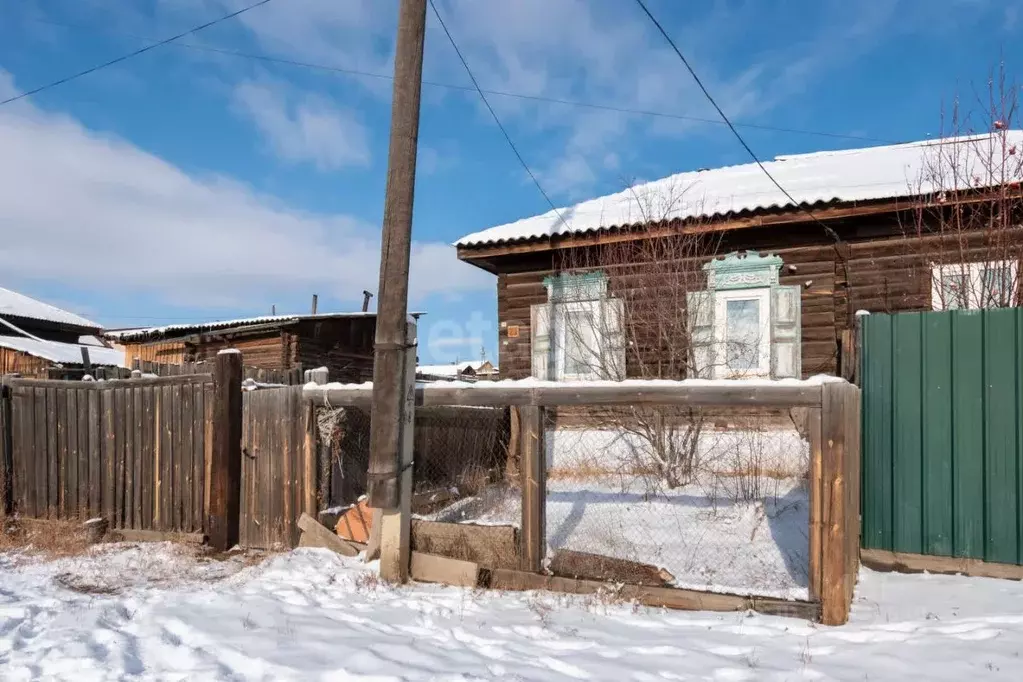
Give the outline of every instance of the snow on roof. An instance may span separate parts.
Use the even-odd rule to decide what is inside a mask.
[[[5,348],[21,352],[57,363],[66,364],[82,364],[82,349],[84,345],[43,340],[37,340],[25,337],[15,336],[0,336],[0,348]],[[91,364],[105,366],[123,366],[125,358],[123,352],[107,348],[87,345]]]
[[[457,376],[462,373],[469,367],[474,371],[481,369],[486,363],[486,361],[466,361],[466,362],[432,365],[421,365],[417,366],[417,373],[424,375],[439,376]]]
[[[164,336],[175,333],[187,334],[193,332],[221,329],[239,326],[246,326],[262,324],[274,324],[285,325],[304,320],[367,317],[376,317],[376,311],[360,312],[348,312],[295,315],[274,315],[205,322],[175,324],[171,325],[113,331],[105,333],[107,337],[121,341],[139,340],[153,336]],[[413,312],[408,314],[415,318],[425,313],[419,312]]]
[[[4,288],[0,288],[0,315],[11,316],[52,322],[91,329],[100,329],[101,325],[78,315],[11,290]]]
[[[900,198],[939,191],[983,187],[992,174],[987,172],[984,164],[1001,159],[1003,142],[1023,155],[1023,131],[1012,130],[985,135],[937,139],[885,146],[781,156],[762,164],[800,205]],[[755,163],[727,167],[684,172],[609,195],[464,236],[455,245],[466,247],[534,239],[557,235],[583,233],[661,220],[711,218],[758,210],[792,208],[793,204],[771,181]],[[1023,171],[1017,163],[1006,181],[1023,181]],[[939,183],[933,170],[936,166],[942,170]]]

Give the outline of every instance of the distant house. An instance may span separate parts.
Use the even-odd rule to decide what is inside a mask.
[[[498,368],[488,361],[478,361],[433,365],[421,365],[417,367],[417,379],[428,381],[493,379],[498,376]]]
[[[296,370],[328,367],[331,381],[363,382],[372,379],[376,312],[351,312],[296,315],[278,315],[189,324],[182,324],[109,332],[107,336],[125,347],[125,355],[129,366],[136,360],[173,364],[208,361],[224,348],[234,348],[242,351],[244,366],[269,370]]]
[[[26,377],[46,378],[51,368],[82,368],[84,361],[83,350],[88,356],[89,364],[95,366],[121,366],[124,362],[124,354],[110,347],[101,339],[101,325],[78,315],[8,289],[0,288],[0,371],[4,374],[19,374]]]

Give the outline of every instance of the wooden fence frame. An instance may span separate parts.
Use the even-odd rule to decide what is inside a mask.
[[[592,591],[593,584],[541,575],[546,533],[544,525],[544,493],[545,468],[543,419],[545,408],[575,405],[625,405],[646,404],[741,408],[807,408],[807,429],[810,441],[809,600],[801,610],[798,602],[729,595],[714,595],[715,608],[721,610],[754,608],[768,613],[813,614],[824,624],[837,625],[847,622],[859,563],[859,540],[860,390],[843,380],[825,381],[746,382],[709,382],[693,381],[577,383],[567,382],[478,383],[468,386],[430,384],[416,388],[416,406],[512,406],[513,410],[511,447],[521,458],[523,481],[522,572],[503,571],[497,584],[492,570],[490,585],[507,589],[536,589],[545,587],[569,592]],[[304,396],[312,405],[368,407],[373,393],[369,385],[347,386],[306,386]],[[657,589],[630,586],[647,603],[679,608],[700,608],[711,597],[691,590]]]

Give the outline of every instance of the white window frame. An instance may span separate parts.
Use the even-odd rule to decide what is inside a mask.
[[[553,304],[553,313],[554,332],[553,336],[554,356],[554,371],[556,380],[593,380],[602,378],[599,364],[602,353],[607,350],[600,347],[606,339],[602,338],[604,298],[594,300],[561,302]],[[569,331],[565,322],[569,312],[588,312],[593,320],[593,348],[589,349],[594,355],[597,365],[591,371],[572,373],[566,372],[567,360],[567,344]]]
[[[992,269],[1001,270],[1006,268],[1009,272],[1010,286],[1016,287],[1017,281],[1017,262],[1013,260],[1001,260],[997,261],[981,261],[966,263],[940,264],[932,263],[931,270],[931,301],[933,310],[960,309],[947,307],[947,303],[942,294],[942,288],[945,277],[949,275],[965,275],[968,279],[967,304],[964,309],[980,309],[985,307],[983,278],[984,273]],[[1018,304],[1015,291],[1009,304],[1014,305]]]
[[[730,289],[715,292],[714,343],[716,350],[715,355],[718,360],[714,368],[714,378],[734,378],[767,377],[771,376],[771,355],[772,349],[771,326],[771,288]],[[758,351],[758,369],[747,371],[734,371],[727,366],[727,302],[737,300],[757,300],[760,305],[760,341]]]

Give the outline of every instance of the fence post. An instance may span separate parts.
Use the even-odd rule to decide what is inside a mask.
[[[5,380],[0,380],[0,512],[4,517],[13,514],[13,464],[11,406],[11,390]]]
[[[319,385],[324,385],[328,383],[329,375],[329,369],[326,367],[320,367],[309,371],[308,369],[309,381]]]
[[[241,385],[243,369],[241,352],[235,350],[219,351],[215,361],[210,494],[207,530],[210,545],[217,550],[226,551],[238,543],[240,526],[242,407],[242,396]]]
[[[417,335],[415,322],[408,322],[406,326],[406,347],[404,351],[403,375],[402,379],[404,407],[401,412],[405,423],[398,430],[404,435],[399,444],[398,508],[382,510],[379,514],[374,513],[374,523],[379,519],[380,535],[380,574],[383,579],[397,583],[407,582],[410,568],[411,504],[413,482],[413,461],[416,357],[417,353]]]
[[[538,573],[542,572],[546,541],[545,512],[546,477],[546,462],[544,408],[536,406],[518,407],[518,418],[513,418],[512,423],[517,426],[517,433],[510,437],[518,445],[522,480],[522,505],[521,558],[523,570]]]
[[[821,619],[824,624],[839,625],[847,621],[858,569],[860,524],[859,503],[859,462],[860,456],[859,389],[846,382],[825,382],[822,387],[821,426],[820,430],[821,458],[820,512],[822,519],[820,546],[820,587]],[[816,506],[811,501],[811,510]]]

